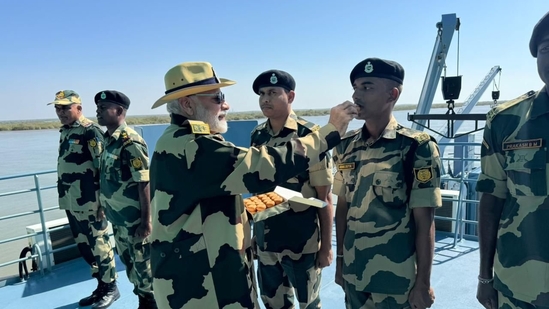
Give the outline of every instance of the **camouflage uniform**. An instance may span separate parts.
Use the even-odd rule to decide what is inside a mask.
[[[547,152],[547,142],[549,138],[549,131],[542,129],[548,126],[549,98],[544,90],[538,93],[532,91],[516,99],[503,103],[490,111],[487,118],[481,152],[481,173],[476,186],[477,191],[490,194],[504,200],[497,236],[496,251],[494,261],[494,278],[493,285],[500,295],[500,308],[513,308],[509,303],[513,303],[520,308],[549,307],[549,246],[545,236],[549,234],[549,214]]]
[[[301,207],[299,209],[293,208],[279,215],[254,223],[254,232],[258,248],[258,281],[262,300],[268,308],[290,308],[294,301],[294,288],[301,308],[321,308],[319,293],[321,277],[321,269],[316,267],[316,258],[320,245],[320,230],[318,214],[318,208],[314,207],[305,208]],[[251,135],[251,145],[257,147],[261,145],[277,146],[289,141],[294,138],[301,137],[319,129],[320,127],[297,116],[292,112],[287,119],[283,129],[275,136],[267,120],[255,128]],[[333,181],[331,157],[327,156],[322,162],[280,185],[281,186],[302,193],[304,197],[317,197],[317,193],[314,187],[331,185]],[[272,191],[273,187],[256,194]]]
[[[380,138],[372,143],[368,143],[369,134],[364,128],[348,132],[333,152],[334,162],[337,169],[334,180],[334,194],[345,198],[348,206],[347,225],[343,243],[343,267],[342,271],[347,308],[374,308],[392,309],[397,308],[408,308],[408,295],[415,282],[416,273],[415,222],[411,209],[419,207],[440,207],[442,204],[440,192],[440,163],[438,146],[428,134],[403,127],[392,117]],[[409,152],[415,142],[417,148]]]
[[[73,236],[84,259],[91,267],[92,276],[105,283],[112,283],[117,277],[113,251],[109,242],[108,227],[108,221],[104,219],[99,221],[96,217],[99,204],[99,159],[102,151],[103,133],[98,125],[82,116],[71,125],[65,125],[61,129],[58,163],[58,180],[57,184],[59,197],[59,208],[66,211]]]
[[[130,282],[134,284],[134,294],[152,298],[152,279],[150,267],[150,241],[146,238],[134,237],[136,230],[141,223],[141,207],[138,189],[138,182],[149,182],[149,163],[147,147],[145,142],[137,132],[124,123],[115,130],[111,137],[105,132],[105,149],[101,157],[100,196],[101,205],[105,208],[106,217],[112,222],[117,251],[126,268],[126,272]]]
[[[192,125],[184,124],[187,118],[172,113],[171,123],[158,140],[151,162],[151,199],[152,203],[151,266],[154,279],[153,284],[158,308],[259,308],[255,284],[253,262],[250,245],[251,236],[250,227],[241,194],[266,190],[317,164],[325,157],[324,153],[340,142],[340,137],[334,126],[329,124],[308,136],[279,147],[243,148],[224,141],[221,135],[210,133],[205,124],[193,120]],[[295,152],[304,151],[308,156],[301,156]]]

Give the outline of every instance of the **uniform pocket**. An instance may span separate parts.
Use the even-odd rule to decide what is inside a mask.
[[[199,235],[180,241],[172,243],[168,242],[153,242],[151,245],[151,267],[152,273],[155,278],[182,278],[192,276],[193,273],[202,272],[202,270],[209,271],[210,267],[206,247],[205,241],[202,235]]]
[[[505,170],[508,178],[507,183],[511,195],[516,196],[547,196],[546,156],[546,150],[541,148],[537,149],[519,149],[508,151],[506,153],[506,165]]]
[[[372,189],[375,196],[378,200],[388,207],[399,208],[405,206],[406,196],[406,189],[402,181],[398,179],[399,174],[395,172],[385,171],[376,171],[373,176]]]

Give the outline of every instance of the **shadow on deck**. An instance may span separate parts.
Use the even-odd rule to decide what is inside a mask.
[[[0,281],[0,308],[9,309],[34,308],[63,309],[79,308],[77,303],[79,299],[88,295],[96,286],[96,281],[90,277],[89,270],[83,259],[79,258],[53,267],[53,271],[42,277],[36,272],[25,282],[20,282],[18,278]],[[434,288],[436,296],[435,304],[431,308],[444,309],[483,308],[475,300],[478,269],[478,243],[474,241],[462,240],[452,249],[453,238],[445,234],[437,234],[431,283]],[[334,283],[335,261],[331,266],[323,270],[322,277],[321,297],[323,308],[333,309],[344,308],[344,296],[341,288]],[[137,308],[138,304],[137,299],[132,292],[133,287],[127,279],[123,265],[116,255],[119,287],[122,297],[109,308],[116,309]],[[335,237],[333,244],[335,254]]]

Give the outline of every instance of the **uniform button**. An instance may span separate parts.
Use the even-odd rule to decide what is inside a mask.
[[[160,255],[161,257],[165,257],[166,256],[165,253],[162,252]]]
[[[175,248],[174,251],[175,253],[179,253],[179,248]]]
[[[376,179],[376,184],[379,185],[380,185],[381,181],[378,179],[377,181]]]

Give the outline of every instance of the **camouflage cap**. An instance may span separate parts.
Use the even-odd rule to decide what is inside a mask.
[[[55,99],[54,101],[47,104],[48,105],[54,104],[57,105],[66,105],[77,104],[81,104],[81,100],[79,94],[72,90],[61,90],[63,91],[58,91],[55,95]]]
[[[532,33],[529,44],[529,48],[532,56],[535,58],[537,57],[538,46],[539,42],[543,35],[546,35],[549,31],[549,12],[542,17],[534,27]]]

